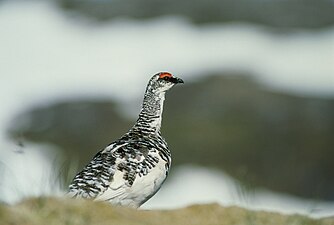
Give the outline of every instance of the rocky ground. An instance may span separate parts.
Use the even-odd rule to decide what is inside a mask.
[[[217,204],[195,205],[180,209],[170,210],[138,210],[120,207],[113,207],[105,203],[82,200],[78,200],[54,198],[32,198],[24,201],[16,205],[12,206],[0,205],[0,224],[5,225],[45,225],[68,224],[72,225],[105,224],[132,225],[142,225],[157,224],[161,225],[170,224],[176,225],[180,224],[197,225],[203,225],[207,224],[214,225],[232,225],[236,224],[241,225],[291,225],[334,225],[334,218],[327,218],[315,220],[304,216],[296,215],[284,215],[277,213],[258,211],[252,211],[237,207],[223,207]]]

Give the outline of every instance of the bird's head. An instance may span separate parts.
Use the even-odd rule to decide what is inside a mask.
[[[171,88],[176,84],[180,83],[184,83],[183,80],[177,77],[174,77],[171,73],[165,72],[160,72],[156,74],[151,78],[147,87],[147,91],[148,90],[152,92],[159,93],[165,92]]]

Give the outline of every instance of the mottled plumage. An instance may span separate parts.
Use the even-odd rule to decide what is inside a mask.
[[[166,178],[171,164],[171,154],[165,141],[160,132],[164,99],[166,91],[178,83],[184,83],[181,79],[174,77],[169,73],[163,72],[153,75],[147,86],[140,114],[134,126],[125,134],[119,139],[113,142],[96,154],[90,163],[80,172],[75,176],[69,187],[69,196],[73,197],[90,198],[95,200],[111,202],[111,204],[129,206],[137,208],[145,202],[157,192]]]

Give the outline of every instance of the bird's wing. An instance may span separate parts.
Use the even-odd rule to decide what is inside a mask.
[[[159,188],[167,176],[166,169],[166,161],[160,158],[158,150],[155,149],[155,146],[145,143],[136,141],[132,142],[130,141],[127,145],[113,152],[114,155],[117,155],[116,160],[114,174],[112,180],[111,180],[107,189],[99,194],[95,199],[99,201],[108,201],[113,204],[130,206],[134,207],[138,207],[153,195]]]
[[[118,163],[123,159],[118,157],[116,153],[122,150],[122,148],[128,143],[112,143],[103,150],[97,153],[88,165],[80,172],[75,176],[72,182],[69,187],[69,191],[68,195],[71,197],[94,198],[99,196],[103,193],[111,186],[116,189],[122,186],[121,182],[120,184],[121,179],[115,180],[115,175],[117,168]],[[118,176],[118,172],[116,175]]]
[[[145,157],[143,151],[145,152],[145,146],[137,145],[136,142],[128,142],[127,144],[120,147],[115,147],[110,150],[115,157],[116,158],[114,172],[113,176],[109,183],[109,186],[95,198],[95,200],[102,201],[110,201],[116,204],[125,199],[135,179],[137,174],[144,171],[141,164],[145,161]]]
[[[126,193],[128,188],[129,188],[125,179],[124,178],[124,172],[121,171],[116,169],[115,173],[108,187],[102,192],[100,192],[98,196],[96,196],[95,200],[100,201],[112,201],[117,198],[121,200]]]

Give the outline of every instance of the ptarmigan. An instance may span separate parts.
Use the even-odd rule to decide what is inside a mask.
[[[137,208],[143,204],[157,192],[167,177],[171,162],[171,155],[166,142],[162,136],[160,130],[162,119],[163,105],[166,91],[173,87],[175,84],[184,83],[182,79],[178,78],[167,72],[161,72],[156,74],[149,80],[144,97],[141,111],[135,125],[125,134],[119,139],[113,142],[95,155],[90,163],[80,172],[75,176],[69,187],[69,196],[77,198],[88,198],[100,201],[107,201],[114,205],[128,206]]]

